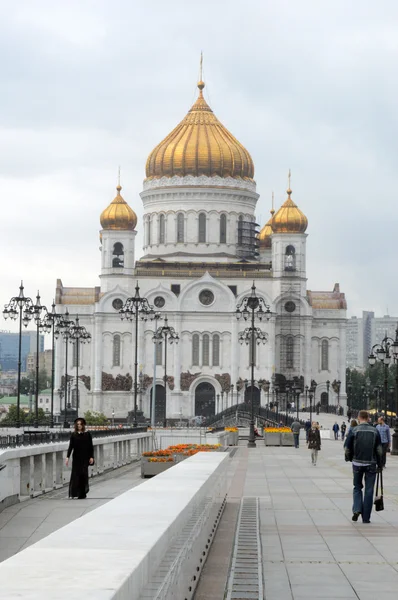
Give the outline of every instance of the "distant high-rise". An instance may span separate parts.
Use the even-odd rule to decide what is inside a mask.
[[[0,366],[2,371],[16,370],[18,367],[19,334],[7,331],[0,331]],[[26,372],[27,364],[27,355],[32,352],[36,352],[36,331],[24,331],[22,334],[21,368],[22,372]],[[39,334],[39,351],[44,352],[44,336]]]
[[[383,338],[387,336],[395,340],[395,333],[398,322],[398,317],[394,317],[387,315],[380,317],[375,317],[374,311],[363,311],[362,317],[358,317],[354,316],[347,320],[347,350],[346,354],[347,360],[347,366],[351,368],[355,367],[364,368],[368,367],[368,357],[374,344],[381,342]]]

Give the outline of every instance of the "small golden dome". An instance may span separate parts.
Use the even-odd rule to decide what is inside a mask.
[[[120,193],[121,189],[120,183],[117,187],[117,195],[107,208],[101,213],[100,221],[102,229],[119,230],[134,230],[137,224],[137,215],[131,208],[123,198]]]
[[[288,197],[284,203],[272,218],[271,224],[273,233],[303,233],[306,231],[308,224],[308,219],[300,209],[296,205],[291,198],[292,191],[290,187],[287,191]]]
[[[271,217],[261,230],[258,236],[259,244],[260,248],[271,248],[272,244],[271,236],[273,232],[272,227],[271,225],[273,216],[275,212],[273,208],[270,212],[271,212]]]
[[[203,95],[204,82],[200,80],[198,84],[199,92],[198,98],[186,116],[180,123],[149,155],[146,165],[146,176],[148,180],[166,177],[191,175],[196,176],[214,176],[240,178],[247,180],[252,180],[254,176],[254,165],[250,154],[220,122],[206,102]]]

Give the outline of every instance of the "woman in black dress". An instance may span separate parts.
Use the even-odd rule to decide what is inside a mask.
[[[68,466],[70,456],[73,450],[72,469],[69,487],[69,497],[73,498],[84,499],[89,491],[88,476],[88,466],[94,464],[94,451],[92,437],[89,431],[85,431],[86,421],[82,418],[75,419],[75,429],[71,436],[66,461],[66,466]]]

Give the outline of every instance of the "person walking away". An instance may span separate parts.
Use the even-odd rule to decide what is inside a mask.
[[[384,417],[379,417],[376,427],[380,435],[383,450],[382,467],[385,468],[386,466],[386,452],[390,451],[391,445],[391,433],[390,428],[385,422]]]
[[[345,437],[347,427],[345,421],[343,421],[343,422],[340,429],[341,433],[341,438],[343,442]]]
[[[89,490],[88,475],[88,466],[94,464],[94,451],[91,433],[85,430],[86,426],[86,422],[84,418],[79,418],[74,421],[75,429],[71,436],[65,464],[68,466],[70,457],[73,451],[72,460],[72,469],[69,487],[69,498],[85,499]]]
[[[357,420],[356,419],[352,419],[350,425],[350,427],[348,432],[349,434],[350,430],[355,428],[358,424]]]
[[[308,418],[306,422],[305,421],[305,426],[306,438],[306,442],[308,442],[308,433],[311,427],[311,422]]]
[[[333,425],[334,439],[337,440],[338,440],[339,426],[337,422],[336,421],[334,425]]]
[[[363,523],[370,523],[370,519],[373,503],[373,494],[377,469],[382,469],[383,451],[379,431],[369,423],[369,414],[366,410],[361,410],[358,415],[359,424],[355,428],[351,428],[348,434],[344,445],[345,451],[345,461],[352,461],[353,477],[353,512],[352,519],[355,523],[361,514]],[[363,487],[363,479],[365,484],[364,494],[362,493]]]
[[[316,422],[313,422],[311,427],[308,433],[308,449],[311,450],[311,458],[313,466],[316,466],[317,463],[318,453],[321,449],[321,438],[319,429]]]
[[[352,412],[350,409],[348,409],[347,414],[348,421],[350,421],[351,420]]]
[[[291,425],[291,429],[293,433],[294,439],[294,444],[295,448],[299,448],[299,441],[301,425],[299,421],[295,420]]]

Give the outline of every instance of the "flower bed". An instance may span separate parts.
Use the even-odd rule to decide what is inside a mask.
[[[177,463],[199,452],[203,452],[218,451],[222,448],[220,444],[176,444],[178,445],[173,445],[163,450],[152,451],[143,453],[141,459],[141,477],[150,477],[162,472]]]

